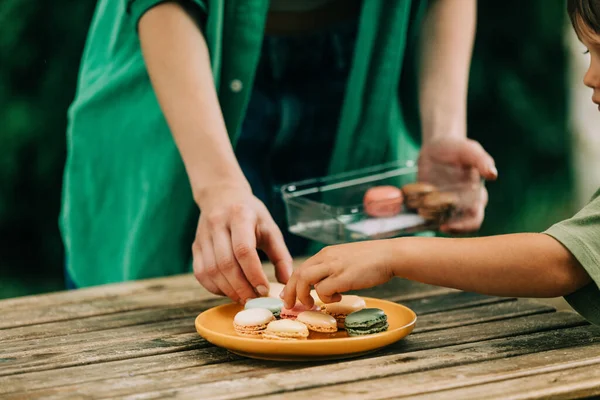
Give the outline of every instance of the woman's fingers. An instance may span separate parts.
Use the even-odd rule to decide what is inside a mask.
[[[267,296],[269,287],[267,278],[263,270],[261,262],[256,249],[256,216],[252,213],[242,210],[236,212],[230,226],[232,251],[235,259],[238,263],[245,277],[254,290],[262,296]]]
[[[205,272],[208,277],[219,289],[222,292],[234,302],[241,302],[241,298],[231,286],[218,267],[214,253],[214,246],[211,238],[205,233],[201,235],[200,244],[202,251],[202,260],[205,270]]]
[[[274,266],[277,280],[282,283],[287,283],[293,271],[292,266],[292,258],[286,245],[282,234],[277,225],[272,221],[264,221],[262,226],[259,227],[260,231],[261,240],[259,248],[264,251]]]
[[[192,246],[193,266],[194,276],[203,287],[210,292],[216,295],[223,296],[224,294],[208,276],[205,269],[202,257],[201,246],[199,245],[196,240]]]
[[[244,274],[233,252],[231,241],[231,234],[224,226],[219,229],[213,231],[212,235],[214,254],[217,267],[222,275],[239,298],[243,304],[249,299],[255,298],[258,296]]]

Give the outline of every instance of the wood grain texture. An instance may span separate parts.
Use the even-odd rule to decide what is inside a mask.
[[[114,361],[124,356],[135,357],[164,353],[168,351],[179,351],[186,346],[184,341],[189,338],[191,347],[199,345],[200,338],[195,335],[194,321],[196,314],[191,314],[186,317],[165,321],[94,331],[75,333],[69,328],[70,333],[62,336],[53,336],[23,340],[7,340],[0,343],[0,359],[7,360],[2,365],[0,376],[48,369],[70,367],[96,362]],[[459,310],[477,305],[496,304],[519,304],[514,301],[467,293],[452,293],[433,297],[405,302],[418,314],[436,311]],[[100,324],[92,318],[90,326],[99,327],[102,323],[114,315],[100,317]],[[213,301],[205,301],[201,307],[205,309],[222,300],[214,298]],[[60,323],[56,323],[51,327],[56,330],[62,328]],[[68,327],[75,321],[66,321],[62,326]],[[33,328],[39,329],[39,325]]]
[[[124,375],[157,372],[157,366],[166,365],[173,369],[178,369],[205,365],[206,358],[212,363],[226,362],[240,357],[231,355],[223,350],[212,347],[203,347],[189,352],[174,348],[179,352],[174,355],[169,354],[147,355],[147,348],[140,357],[129,348],[128,353],[134,359],[110,362],[114,354],[110,345],[97,348],[92,346],[81,350],[71,349],[68,357],[55,354],[53,362],[31,365],[32,359],[22,359],[17,355],[15,360],[5,362],[3,367],[12,368],[12,372],[22,372],[18,375],[5,378],[0,377],[0,394],[27,388],[32,389],[64,385],[68,383],[81,383],[91,380],[118,378]],[[503,319],[513,318],[519,315],[531,315],[531,313],[544,313],[550,310],[542,306],[514,301],[487,305],[445,313],[431,314],[423,317],[418,324],[422,332],[442,329],[446,326],[450,327],[470,325]],[[61,369],[66,364],[75,362],[82,366],[72,366],[68,371],[75,372],[66,378]],[[40,354],[45,355],[52,350],[52,340],[47,345]],[[424,341],[430,344],[431,338],[425,335]],[[35,368],[28,370],[37,372],[24,373],[24,368]],[[124,346],[131,346],[131,344],[120,343],[122,351]],[[124,337],[130,336],[131,331],[125,331]],[[411,336],[419,336],[418,330]],[[78,343],[86,343],[86,339]],[[30,342],[31,346],[37,342]],[[157,349],[162,351],[164,347]],[[188,336],[193,339],[194,335]],[[5,368],[0,368],[0,372]]]
[[[461,365],[470,365],[473,372],[479,370],[478,363],[523,354],[530,354],[548,350],[591,343],[592,339],[596,348],[600,347],[598,331],[586,326],[581,328],[567,329],[557,336],[556,331],[539,333],[489,341],[478,342],[442,348],[432,348],[426,351],[398,352],[384,352],[374,356],[343,362],[307,365],[297,364],[279,365],[280,370],[270,371],[259,370],[245,376],[223,377],[218,380],[205,383],[187,383],[171,389],[166,389],[159,384],[154,386],[154,390],[144,393],[136,389],[130,399],[193,398],[200,396],[217,400],[240,399],[255,397],[262,398],[270,394],[276,395],[281,394],[281,398],[288,398],[292,392],[304,389],[311,390],[298,397],[309,398],[322,392],[327,386],[344,383],[357,388],[374,379],[396,376],[403,378],[412,373],[434,371],[444,368]],[[570,338],[570,345],[565,341],[565,337]]]
[[[600,328],[592,327],[574,313],[556,312],[553,308],[529,301],[485,296],[395,279],[379,287],[357,292],[363,296],[383,298],[406,305],[418,314],[417,328],[410,336],[376,353],[357,359],[316,363],[282,363],[245,359],[213,346],[195,333],[194,318],[203,310],[228,301],[203,290],[191,274],[53,294],[0,301],[0,397],[10,399],[64,399],[125,397],[135,399],[186,398],[237,399],[246,398],[293,399],[317,397],[330,398],[483,398],[562,398],[600,394]],[[265,266],[269,277],[273,279],[273,267]]]
[[[592,337],[588,328],[573,328],[568,336],[577,337],[570,347],[551,350],[552,343],[556,344],[556,337],[548,343],[541,343],[550,337],[548,333],[531,335],[526,348],[520,348],[530,353],[519,354],[517,347],[518,342],[511,343],[513,350],[505,353],[494,347],[486,349],[490,342],[467,350],[466,354],[456,347],[450,350],[460,351],[462,356],[468,355],[470,358],[455,366],[449,363],[439,368],[417,372],[409,371],[388,377],[316,388],[263,397],[267,399],[304,399],[316,396],[327,398],[334,396],[348,396],[358,399],[398,399],[402,398],[419,399],[442,398],[446,399],[483,398],[511,398],[515,395],[525,398],[539,398],[541,393],[532,393],[516,382],[528,381],[535,382],[540,386],[547,384],[554,387],[552,392],[558,393],[567,391],[572,394],[568,384],[565,388],[562,381],[549,382],[545,375],[552,376],[556,373],[568,375],[578,368],[600,369],[600,336]],[[497,352],[490,358],[481,357],[481,351]],[[585,380],[576,380],[584,389],[589,389],[589,382]],[[590,382],[598,382],[597,377]],[[588,395],[595,394],[588,391]],[[589,343],[590,338],[594,343]]]

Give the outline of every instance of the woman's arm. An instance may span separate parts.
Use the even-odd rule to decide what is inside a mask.
[[[467,92],[469,73],[476,22],[476,0],[431,0],[422,26],[420,41],[420,50],[419,103],[423,143],[419,159],[419,179],[427,181],[435,181],[439,164],[448,164],[472,170],[468,178],[462,176],[455,178],[457,184],[477,183],[480,177],[490,180],[496,179],[498,174],[493,158],[475,141],[467,138]],[[443,232],[468,232],[477,230],[483,221],[485,207],[487,203],[487,190],[483,188],[479,200],[466,207],[464,217],[440,228]]]
[[[466,120],[467,92],[472,51],[476,27],[476,0],[431,0],[422,27],[420,42],[421,55],[420,57],[419,98],[422,126],[423,141],[427,142],[443,137],[466,138]]]
[[[185,164],[195,199],[199,204],[209,188],[222,185],[251,190],[237,162],[228,136],[216,93],[207,46],[199,27],[189,14],[177,2],[166,2],[151,9],[141,17],[138,28],[143,54],[151,80],[162,110],[167,120]]]
[[[202,210],[193,249],[195,275],[202,285],[214,294],[225,294],[233,300],[241,302],[268,292],[268,281],[265,275],[256,248],[264,250],[274,264],[279,281],[286,282],[291,272],[291,258],[278,228],[264,205],[254,196],[235,157],[225,126],[214,84],[208,51],[203,35],[193,18],[177,2],[165,2],[151,9],[141,17],[138,28],[142,51],[153,87],[184,162],[195,200]]]

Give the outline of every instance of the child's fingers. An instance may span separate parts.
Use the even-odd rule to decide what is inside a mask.
[[[280,295],[280,297],[284,302],[284,306],[287,308],[291,308],[295,305],[296,301],[296,288],[297,274],[299,270],[295,270],[292,274]]]
[[[349,278],[342,275],[336,276],[329,276],[325,279],[321,280],[315,288],[320,298],[326,303],[336,302],[341,300],[341,296],[339,294],[351,290],[351,286]]]
[[[298,268],[294,271],[286,283],[286,285],[280,296],[286,306],[290,305],[292,306],[287,308],[292,308],[296,301],[296,283],[298,278],[298,274],[303,270],[318,263],[315,255],[307,260]]]
[[[310,294],[311,287],[329,276],[329,269],[323,263],[309,267],[303,268],[298,271],[296,281],[296,295],[299,300],[308,307],[312,307],[314,300]]]

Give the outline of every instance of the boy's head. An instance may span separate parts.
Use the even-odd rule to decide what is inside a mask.
[[[584,78],[584,84],[594,90],[592,101],[600,107],[600,0],[569,0],[567,5],[568,13],[574,28],[579,38],[587,48],[591,57],[590,66]]]

